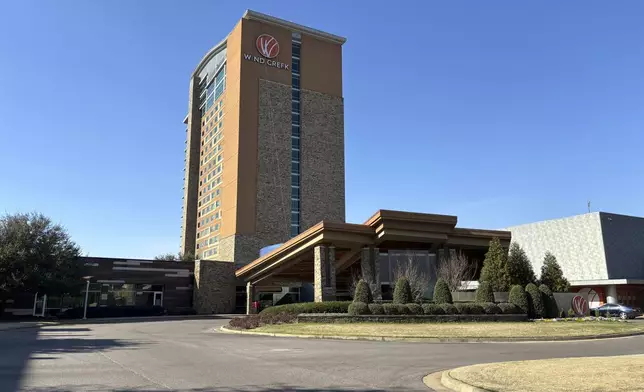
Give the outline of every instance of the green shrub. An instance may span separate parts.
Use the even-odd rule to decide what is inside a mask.
[[[434,303],[439,304],[450,304],[453,302],[451,293],[449,287],[444,279],[438,279],[438,280],[434,288],[434,295],[433,299]]]
[[[351,315],[366,315],[371,313],[367,304],[362,302],[353,302],[349,305],[348,310],[348,314]]]
[[[396,282],[393,294],[393,304],[406,304],[412,302],[412,296],[411,287],[409,281],[406,277],[400,277]]]
[[[487,303],[494,302],[494,294],[491,285],[487,282],[484,281],[479,283],[479,286],[476,291],[476,295],[475,300],[480,303]]]
[[[545,313],[544,317],[549,318],[556,318],[558,315],[558,309],[556,301],[554,297],[553,293],[547,285],[543,284],[539,285],[539,290],[542,294],[542,297],[544,301],[544,305]]]
[[[450,315],[458,314],[458,310],[453,304],[449,303],[442,303],[444,304],[440,304],[440,305],[443,310],[445,314]]]
[[[519,314],[526,313],[522,311],[522,310],[512,303],[504,302],[506,303],[500,303],[497,305],[501,311],[502,314]]]
[[[274,313],[276,314],[261,315],[251,315],[233,318],[229,322],[229,327],[236,329],[251,329],[259,327],[263,325],[294,323],[298,317],[294,314],[284,313]]]
[[[568,313],[568,317],[571,318],[576,317],[576,314],[572,308],[569,308]]]
[[[599,309],[595,309],[594,314],[594,316],[598,318],[599,316],[600,318],[600,313]]]
[[[373,298],[370,287],[368,283],[362,279],[360,279],[357,284],[355,290],[353,300],[355,302],[360,302],[368,304],[373,302]]]
[[[410,314],[417,315],[422,315],[423,313],[423,309],[421,305],[414,303],[407,303],[406,306]]]
[[[515,305],[524,313],[528,314],[529,308],[528,298],[526,293],[523,287],[519,285],[514,285],[510,291],[509,296],[509,302]]]
[[[372,303],[367,305],[371,314],[376,315],[381,315],[385,314],[384,312],[383,305],[381,304]]]
[[[559,313],[559,317],[562,318],[566,318],[566,313],[562,308]]]
[[[398,306],[395,304],[390,303],[386,303],[382,305],[383,307],[384,313],[387,315],[399,315]]]
[[[492,302],[482,303],[481,305],[485,314],[492,314],[492,315],[496,314],[500,314],[503,312],[502,311],[498,305]]]
[[[407,315],[412,313],[410,311],[406,304],[392,304],[394,305],[398,308],[397,309],[398,314],[403,315]]]
[[[474,303],[456,303],[454,305],[458,311],[459,314],[483,314],[484,312],[483,308],[478,304]]]
[[[430,303],[432,304],[424,304],[422,305],[423,313],[426,315],[441,315],[445,314],[445,312],[441,306],[441,305]]]
[[[528,313],[529,317],[534,318],[543,318],[545,314],[545,308],[542,293],[536,285],[532,283],[526,285],[525,291],[527,295],[528,301]]]
[[[294,314],[296,315],[302,313],[348,313],[348,307],[351,302],[349,301],[331,301],[327,302],[314,302],[298,303],[276,306],[269,307],[261,311],[260,314],[264,315],[284,313]]]

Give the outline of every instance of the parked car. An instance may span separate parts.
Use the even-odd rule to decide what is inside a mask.
[[[643,314],[640,308],[634,307],[629,306],[621,304],[604,304],[604,305],[594,308],[590,310],[590,314],[594,316],[598,310],[600,316],[609,317],[607,316],[615,317],[619,317],[622,319],[632,319]]]

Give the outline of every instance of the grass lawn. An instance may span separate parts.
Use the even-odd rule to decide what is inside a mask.
[[[261,332],[292,334],[336,336],[385,337],[442,338],[496,338],[519,337],[558,337],[591,336],[607,334],[640,332],[644,331],[644,324],[638,323],[608,322],[464,322],[462,323],[426,323],[412,324],[390,323],[341,323],[333,324],[307,323],[272,325],[263,326],[253,330]]]
[[[551,392],[566,391],[641,391],[644,387],[644,355],[626,356],[571,358],[510,362],[474,365],[455,369],[449,372],[451,377],[478,387],[500,392],[521,391],[547,391]]]

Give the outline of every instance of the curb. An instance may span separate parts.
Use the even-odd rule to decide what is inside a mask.
[[[543,342],[558,342],[607,339],[620,338],[644,335],[644,331],[631,333],[584,336],[560,337],[504,338],[443,338],[421,337],[398,337],[376,336],[345,336],[323,335],[290,334],[282,333],[260,332],[230,329],[222,325],[218,330],[225,333],[263,336],[314,339],[348,340],[361,341],[423,342],[442,343],[520,343]]]
[[[461,392],[491,392],[490,390],[477,387],[463,382],[452,377],[449,373],[449,370],[443,372],[441,376],[441,383],[446,387],[454,391]]]

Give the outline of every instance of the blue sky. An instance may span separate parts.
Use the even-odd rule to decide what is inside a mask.
[[[187,109],[189,75],[204,54],[230,31],[246,7],[349,38],[343,52],[345,109],[347,221],[362,222],[378,208],[454,214],[462,227],[494,228],[583,213],[590,198],[593,209],[644,216],[644,76],[644,22],[644,3],[637,1],[608,2],[466,1],[362,1],[286,2],[278,1],[11,1],[0,2],[0,211],[39,211],[64,224],[83,250],[93,256],[146,257],[179,249],[185,128],[182,121]]]

